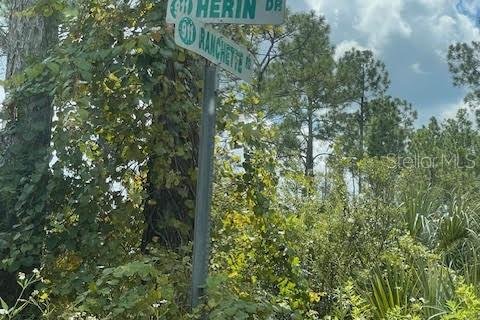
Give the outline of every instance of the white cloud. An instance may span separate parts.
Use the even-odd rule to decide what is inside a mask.
[[[337,44],[336,57],[352,47],[373,49],[377,56],[386,63],[392,82],[389,94],[410,100],[419,111],[419,117],[424,121],[433,116],[443,117],[443,109],[457,109],[445,106],[446,102],[459,101],[466,95],[461,89],[453,87],[446,59],[449,46],[456,42],[468,42],[480,39],[480,32],[478,22],[475,17],[480,15],[480,0],[316,0],[302,0],[320,14],[325,16],[332,27],[332,40]],[[458,8],[460,2],[466,9]]]
[[[349,24],[353,29],[362,34],[365,39],[365,46],[381,51],[384,46],[389,43],[393,35],[409,38],[412,33],[412,28],[407,20],[403,17],[405,6],[405,0],[371,0],[367,1],[363,0],[338,0],[334,2],[325,0],[306,0],[310,7],[325,15],[334,26],[345,27],[345,24]]]
[[[458,0],[456,7],[459,12],[470,17],[474,19],[477,18],[478,15],[480,11],[480,2],[477,0]]]
[[[430,19],[426,20],[424,32],[430,32],[429,42],[435,50],[441,54],[441,57],[445,58],[447,51],[449,45],[455,42],[469,42],[480,38],[480,30],[476,27],[474,22],[464,15],[458,13],[452,12],[451,15],[445,14],[431,17]]]
[[[360,50],[367,50],[368,48],[361,45],[356,41],[354,40],[345,40],[338,44],[335,49],[335,60],[337,60],[341,57],[348,51],[354,48]]]
[[[413,72],[420,75],[424,75],[428,74],[427,72],[423,70],[421,64],[417,62],[411,65],[410,68]]]
[[[440,109],[441,112],[439,118],[442,120],[451,119],[456,117],[457,113],[460,109],[468,109],[468,107],[462,98],[460,101],[442,106]]]
[[[457,20],[456,20],[452,17],[448,15],[442,15],[440,16],[433,16],[432,20],[430,21],[431,25],[433,31],[436,36],[444,39],[450,39],[454,37],[456,32]]]
[[[433,51],[455,41],[469,41],[480,38],[480,34],[475,19],[472,19],[472,14],[466,15],[455,3],[463,3],[464,11],[480,13],[480,0],[367,0],[304,0],[311,8],[326,16],[331,25],[341,33],[342,41],[354,40],[366,47],[373,48],[380,52],[386,47],[393,45],[399,39],[404,39],[415,42],[420,41],[432,47]]]
[[[448,0],[419,0],[420,3],[425,7],[426,7],[431,10],[437,10],[441,11],[442,7],[449,3]]]
[[[407,21],[402,16],[405,8],[405,4],[403,0],[391,0],[387,1],[383,0],[372,0],[368,1],[360,0],[356,0],[356,4],[358,9],[357,22],[354,27],[354,28],[368,36],[368,45],[380,51],[390,40],[393,35],[398,35],[405,38],[409,38],[412,33],[412,29]]]
[[[325,2],[327,2],[328,1],[320,0],[306,0],[307,4],[313,9],[319,12],[322,12],[325,8]]]
[[[476,21],[472,20],[464,15],[458,14],[458,26],[457,33],[460,37],[460,41],[461,40],[466,41],[480,40],[480,31],[477,27],[476,25]],[[455,39],[458,41],[459,39]]]

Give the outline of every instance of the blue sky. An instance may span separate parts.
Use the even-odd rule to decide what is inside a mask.
[[[480,41],[480,31],[478,25],[480,14],[480,0],[308,0],[287,0],[288,5],[295,10],[315,10],[326,17],[332,29],[331,39],[337,47],[337,55],[341,54],[352,47],[364,48],[373,50],[379,58],[385,62],[390,73],[392,83],[390,94],[412,102],[419,113],[419,124],[423,124],[431,117],[445,118],[454,116],[457,109],[463,106],[464,89],[453,87],[446,60],[448,46],[455,42],[469,42],[475,40]]]

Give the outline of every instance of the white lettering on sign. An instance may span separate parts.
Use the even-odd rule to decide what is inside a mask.
[[[181,47],[192,51],[198,54],[233,74],[243,80],[250,83],[253,81],[254,73],[254,57],[247,49],[240,46],[216,31],[200,22],[196,21],[189,17],[184,16],[176,23],[175,34],[175,42]]]
[[[167,12],[167,23],[174,23],[179,16],[189,16],[194,19],[206,23],[221,23],[244,24],[270,24],[275,25],[284,23],[285,18],[286,0],[169,0]]]

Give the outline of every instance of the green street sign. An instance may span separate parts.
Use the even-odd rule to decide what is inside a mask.
[[[175,23],[179,16],[189,16],[193,19],[205,23],[251,24],[267,24],[276,25],[284,23],[286,12],[286,0],[169,0],[167,14],[167,23]]]
[[[248,83],[252,82],[254,75],[254,57],[248,50],[236,44],[231,40],[213,29],[200,22],[195,20],[188,16],[183,16],[176,22],[175,29],[175,41],[178,46],[194,52],[198,54]]]
[[[194,23],[192,19],[188,17],[184,17],[179,23],[179,35],[182,43],[188,46],[194,44],[194,43],[196,39],[196,33],[197,31]]]

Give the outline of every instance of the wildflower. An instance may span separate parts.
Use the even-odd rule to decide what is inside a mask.
[[[7,315],[8,314],[8,310],[4,309],[0,309],[0,315]]]
[[[157,303],[152,304],[153,309],[154,308],[158,308],[161,307],[162,304],[164,304],[168,303],[168,301],[164,299],[162,300]]]
[[[34,297],[38,295],[39,293],[39,291],[38,290],[34,290],[32,293],[33,298]]]
[[[21,281],[25,280],[26,276],[25,273],[21,272],[19,272],[18,277],[19,280]]]
[[[35,268],[34,270],[33,268],[33,274],[35,274],[37,276],[41,275],[40,274],[40,273],[39,269]]]

